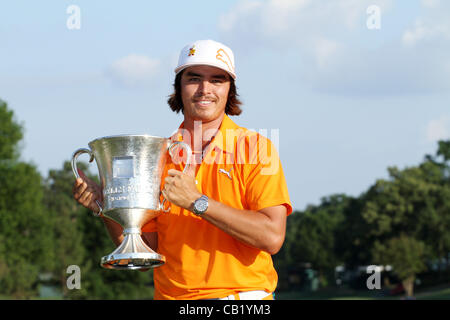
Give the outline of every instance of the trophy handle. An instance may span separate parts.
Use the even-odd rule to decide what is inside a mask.
[[[73,153],[72,160],[71,165],[72,163],[72,170],[74,174],[77,179],[80,178],[77,167],[77,160],[78,156],[84,153],[86,153],[90,155],[89,163],[90,162],[91,163],[94,159],[94,155],[91,151],[91,150],[84,148],[80,148]],[[99,208],[99,212],[94,214],[98,216],[100,216],[101,215],[103,210],[101,205],[98,200],[94,200]]]
[[[183,172],[184,174],[189,167],[191,163],[192,151],[189,145],[181,141],[177,141],[171,143],[168,148],[170,156],[173,157],[172,151],[174,146],[180,145],[186,151],[187,155],[186,165],[185,166],[183,170]]]
[[[187,155],[186,164],[183,170],[184,174],[188,168],[189,168],[191,163],[192,151],[189,145],[181,141],[175,141],[177,142],[173,142],[168,146],[168,150],[171,157],[173,157],[173,153],[172,152],[174,147],[178,145],[179,145],[186,151]],[[164,209],[164,205],[166,201],[166,200],[163,196],[163,200],[160,204],[160,210],[163,212],[169,212],[170,210],[170,206],[166,209]]]

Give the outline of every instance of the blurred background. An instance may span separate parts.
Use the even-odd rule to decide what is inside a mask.
[[[99,268],[99,258],[115,249],[101,222],[95,219],[72,199],[71,190],[74,179],[68,162],[73,152],[97,137],[130,133],[170,136],[182,121],[182,116],[171,111],[166,102],[172,88],[179,51],[188,43],[200,39],[212,39],[225,43],[235,52],[238,94],[244,103],[242,115],[231,118],[238,124],[266,135],[278,148],[295,212],[288,219],[286,241],[281,251],[273,257],[279,276],[278,299],[343,298],[385,299],[392,298],[450,298],[450,161],[450,2],[439,0],[314,0],[154,1],[134,1],[119,4],[101,0],[43,1],[36,3],[19,0],[0,5],[0,298],[125,299],[147,299],[153,296],[152,272],[116,272]],[[81,289],[68,289],[69,265],[79,265],[81,272]],[[95,164],[86,165],[92,177],[98,176]]]

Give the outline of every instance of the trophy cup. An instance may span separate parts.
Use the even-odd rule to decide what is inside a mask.
[[[109,255],[102,257],[101,262],[102,267],[112,269],[125,269],[129,270],[156,267],[165,264],[165,257],[157,253],[144,243],[141,237],[141,228],[152,219],[156,217],[163,212],[168,212],[170,208],[165,209],[166,198],[160,201],[160,193],[161,179],[167,156],[167,150],[172,158],[173,149],[177,146],[182,147],[187,154],[186,164],[184,171],[188,168],[192,152],[189,146],[183,142],[170,142],[167,138],[145,135],[119,135],[95,139],[88,144],[91,149],[81,148],[72,153],[72,168],[75,178],[79,177],[76,161],[79,155],[86,153],[90,155],[89,162],[96,161],[101,182],[103,197],[103,204],[97,203],[102,214],[120,224],[123,228],[124,239],[120,245]]]

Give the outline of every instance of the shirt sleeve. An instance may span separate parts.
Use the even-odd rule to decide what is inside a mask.
[[[263,136],[258,134],[256,139],[248,142],[249,153],[247,158],[249,162],[246,166],[245,172],[246,182],[246,192],[245,196],[247,203],[251,210],[258,210],[272,206],[283,205],[286,207],[288,216],[292,211],[292,207],[283,170],[279,156],[275,146],[271,141]]]

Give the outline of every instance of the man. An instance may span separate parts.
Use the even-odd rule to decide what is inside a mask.
[[[234,55],[229,47],[211,40],[199,40],[182,49],[176,70],[175,89],[168,102],[173,111],[183,113],[184,121],[171,139],[189,143],[193,151],[193,162],[186,174],[182,172],[184,155],[177,161],[169,159],[163,177],[162,196],[171,203],[170,212],[162,214],[142,228],[143,238],[155,250],[166,257],[166,264],[154,269],[155,299],[272,299],[277,282],[277,274],[273,266],[271,256],[279,251],[284,241],[287,216],[292,210],[284,176],[276,149],[267,138],[236,125],[228,116],[241,114],[235,84]],[[94,211],[98,210],[94,200],[102,200],[100,187],[82,175],[83,179],[78,179],[74,186],[74,196],[77,201]],[[122,239],[120,225],[106,218],[102,218],[112,238],[118,245]]]

